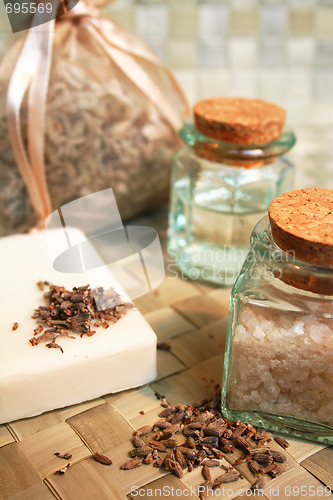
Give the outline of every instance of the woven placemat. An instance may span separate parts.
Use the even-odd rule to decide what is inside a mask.
[[[157,334],[159,342],[168,342],[171,350],[158,350],[158,376],[154,382],[141,388],[103,397],[93,401],[54,411],[33,418],[17,421],[0,427],[0,499],[45,500],[55,498],[67,500],[118,499],[131,498],[198,498],[195,492],[202,479],[200,467],[185,475],[182,480],[167,472],[147,465],[128,471],[120,470],[120,465],[124,463],[132,446],[130,440],[134,429],[157,422],[161,407],[155,393],[163,394],[170,403],[183,403],[188,404],[215,394],[217,385],[221,384],[229,290],[214,289],[177,278],[168,277],[158,289],[135,302]],[[325,486],[333,487],[333,448],[289,439],[291,445],[288,449],[288,471],[268,483],[264,490],[264,498],[327,498]],[[248,470],[244,471],[241,466],[236,466],[245,478],[226,486],[224,495],[216,498],[242,498],[255,479]],[[63,476],[53,473],[66,464],[55,456],[55,452],[72,453],[71,466]],[[110,468],[91,459],[91,452],[97,450],[109,456],[114,462]],[[139,494],[133,488],[145,488]],[[235,459],[229,456],[230,463]]]
[[[215,289],[173,276],[166,278],[159,288],[136,301],[137,306],[155,331],[159,342],[168,342],[170,350],[157,350],[158,372],[156,380],[142,388],[105,396],[89,402],[49,412],[33,418],[20,420],[0,427],[0,499],[23,500],[50,500],[55,498],[66,500],[88,500],[170,498],[197,499],[197,486],[203,482],[200,466],[180,479],[162,469],[147,465],[128,471],[120,470],[120,466],[128,459],[128,454],[132,447],[130,440],[134,429],[157,422],[161,407],[155,393],[165,396],[168,402],[189,404],[216,394],[217,386],[221,384],[229,297],[230,289]],[[289,438],[290,445],[286,452],[288,459],[286,472],[268,483],[259,497],[272,499],[297,498],[310,499],[333,497],[324,487],[333,488],[333,448]],[[243,479],[225,485],[225,491],[213,498],[239,499],[248,497],[249,493],[244,493],[256,479],[243,464],[234,466],[243,474]],[[53,454],[57,452],[72,454],[71,465],[64,475],[54,475],[66,463]],[[109,468],[91,459],[91,451],[98,451],[112,458],[113,463]],[[232,465],[236,458],[230,454],[225,457]],[[212,470],[213,478],[222,472]]]

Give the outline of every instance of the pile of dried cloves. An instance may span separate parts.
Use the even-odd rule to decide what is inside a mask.
[[[263,430],[257,430],[252,425],[243,423],[239,420],[232,421],[224,417],[217,409],[220,403],[219,397],[215,397],[211,400],[205,400],[193,405],[187,405],[179,404],[171,407],[163,397],[162,402],[163,409],[158,416],[162,418],[152,426],[147,425],[137,430],[134,434],[132,440],[134,447],[130,453],[131,458],[120,467],[127,470],[151,463],[156,467],[163,467],[182,479],[185,468],[189,473],[197,466],[201,465],[204,482],[199,489],[200,498],[205,498],[211,490],[221,487],[222,484],[236,481],[242,477],[239,471],[220,462],[224,458],[235,466],[246,462],[250,470],[257,478],[251,489],[262,489],[268,480],[269,476],[276,477],[285,471],[287,457],[283,452],[270,449],[269,444],[272,440],[271,433]],[[210,467],[220,467],[224,472],[213,480],[210,471]],[[275,441],[283,448],[289,447],[289,443],[283,437],[274,437]],[[242,451],[241,457],[236,461],[228,459],[234,452],[236,448]]]
[[[44,306],[40,306],[34,312],[33,318],[37,320],[38,325],[34,330],[34,336],[29,340],[32,346],[38,345],[41,342],[47,342],[46,347],[51,348],[58,348],[63,352],[62,347],[56,341],[57,338],[62,336],[75,338],[71,332],[89,336],[95,335],[96,331],[91,329],[92,325],[98,327],[108,328],[111,324],[116,322],[128,312],[126,311],[134,306],[130,303],[122,303],[120,296],[111,288],[105,291],[102,287],[92,290],[88,285],[75,287],[70,291],[61,286],[53,285],[46,281],[42,282],[41,281],[36,284],[42,291],[47,287],[50,289],[43,294],[49,305]],[[99,299],[105,307],[103,310],[98,310],[96,303]]]

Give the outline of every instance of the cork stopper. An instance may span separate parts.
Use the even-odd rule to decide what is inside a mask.
[[[213,98],[200,101],[194,105],[194,116],[197,130],[205,136],[225,142],[243,144],[263,144],[271,142],[277,139],[281,134],[286,116],[285,110],[278,106],[268,102],[259,99],[227,98]]]
[[[308,188],[289,192],[279,196],[272,201],[269,208],[269,216],[272,229],[273,237],[279,247],[286,251],[294,250],[296,258],[310,263],[324,266],[333,267],[333,190],[314,188]]]
[[[290,285],[317,293],[333,294],[333,190],[313,188],[290,191],[281,195],[272,201],[269,208],[269,218],[275,243],[284,251],[293,253],[296,259],[319,266],[332,268],[332,276],[315,277],[311,272],[302,272],[284,273],[281,279]]]

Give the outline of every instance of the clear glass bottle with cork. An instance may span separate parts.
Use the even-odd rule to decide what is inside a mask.
[[[333,445],[333,190],[311,188],[286,193],[273,200],[269,209],[269,214],[256,225],[251,236],[251,249],[232,291],[229,317],[222,392],[222,413],[229,418],[246,420],[254,425]]]
[[[234,283],[249,249],[250,234],[255,223],[265,215],[272,199],[293,187],[294,166],[285,155],[295,143],[296,139],[291,129],[283,129],[286,113],[278,106],[258,99],[228,98],[214,98],[198,102],[194,107],[195,126],[187,123],[179,132],[186,145],[175,155],[172,172],[168,238],[168,250],[184,275],[221,285],[230,285]]]

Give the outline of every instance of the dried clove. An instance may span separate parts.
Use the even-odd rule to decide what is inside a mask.
[[[274,440],[281,446],[285,449],[290,446],[289,442],[287,440],[280,436],[276,436],[275,438],[274,436]]]
[[[136,457],[129,460],[120,467],[121,469],[126,470],[130,470],[141,466],[142,464],[142,459],[138,457]]]
[[[162,350],[169,351],[171,349],[171,345],[169,343],[165,342],[162,342],[157,344],[157,349]]]
[[[141,427],[135,431],[134,435],[136,436],[140,436],[145,435],[151,432],[152,430],[152,426],[147,425],[142,427]]]
[[[287,458],[285,454],[281,452],[273,450],[271,450],[270,453],[272,457],[275,462],[282,463],[286,462]]]
[[[145,441],[144,441],[138,436],[134,435],[132,439],[132,441],[134,445],[134,446],[138,448],[146,445]]]
[[[92,458],[96,461],[102,464],[106,465],[110,465],[112,464],[112,460],[106,456],[98,452],[94,452],[96,453],[93,453]]]
[[[257,462],[253,460],[249,460],[248,465],[251,471],[257,476],[263,474],[263,469],[261,465]]]
[[[136,448],[132,450],[131,451],[130,453],[131,457],[145,457],[151,453],[152,452],[152,448],[148,446],[141,446],[143,447]]]
[[[268,482],[268,478],[265,476],[261,476],[260,478],[255,481],[251,487],[252,490],[262,490],[267,483]]]
[[[175,452],[175,460],[178,462],[182,469],[188,468],[187,467],[187,463],[183,454],[179,449],[176,449]]]
[[[149,446],[150,446],[158,451],[162,452],[166,452],[167,451],[167,447],[163,444],[159,442],[152,440],[149,441]]]
[[[272,463],[273,461],[272,455],[269,453],[257,453],[252,456],[253,460],[261,464],[265,464],[266,465]]]
[[[58,452],[54,453],[54,455],[62,459],[69,460],[72,458],[72,454],[68,453],[63,454]]]
[[[202,468],[202,474],[205,480],[210,481],[212,480],[211,473],[207,465],[205,463]]]
[[[55,475],[61,475],[65,474],[65,473],[68,469],[70,467],[70,463],[69,462],[66,466],[54,472]]]
[[[270,473],[272,476],[274,478],[282,474],[286,469],[286,465],[284,464],[280,464],[282,465],[277,465],[274,469],[270,471]]]

